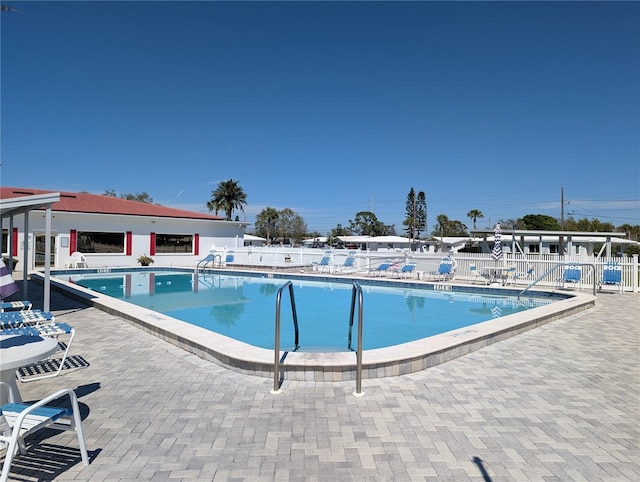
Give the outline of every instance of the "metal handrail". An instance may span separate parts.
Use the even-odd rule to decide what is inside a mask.
[[[221,263],[221,254],[217,254],[213,255],[211,254],[206,257],[198,262],[196,268],[197,271],[199,271],[202,264],[202,269],[206,268],[207,264],[212,263],[212,267],[215,268],[215,262],[217,257],[219,259],[218,264],[220,267]]]
[[[279,376],[281,359],[280,361],[280,336],[281,302],[282,292],[287,286],[289,290],[291,304],[294,327],[294,351],[298,350],[299,346],[299,333],[297,315],[294,296],[293,285],[291,281],[288,281],[278,289],[276,300],[275,327],[274,356],[274,387],[271,393],[276,394],[281,393]]]
[[[559,263],[555,265],[547,271],[544,274],[533,281],[523,290],[518,294],[518,299],[526,292],[532,287],[545,278],[559,267],[568,266],[588,266],[591,268],[593,277],[593,294],[595,297],[597,290],[597,286],[595,265],[589,263],[565,262],[563,263]]]
[[[363,349],[362,345],[363,323],[363,295],[361,286],[357,281],[353,281],[352,298],[350,313],[348,343],[348,349],[351,350],[352,332],[356,302],[356,296],[358,300],[358,337],[356,357],[356,390],[353,394],[356,396],[363,396],[362,387],[362,357]]]

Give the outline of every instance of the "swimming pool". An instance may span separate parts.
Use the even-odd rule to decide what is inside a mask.
[[[286,380],[342,381],[355,379],[355,352],[347,350],[344,341],[347,335],[352,283],[343,277],[314,274],[297,275],[265,272],[214,270],[187,283],[165,275],[193,274],[193,270],[163,268],[159,270],[106,268],[98,270],[60,270],[52,272],[51,289],[62,291],[68,296],[112,314],[164,340],[200,357],[242,373],[265,377],[273,377],[274,350],[237,340],[231,337],[184,321],[164,313],[197,308],[212,309],[211,299],[196,293],[211,291],[208,296],[217,296],[220,302],[212,324],[241,327],[241,331],[251,331],[242,323],[238,323],[237,312],[248,309],[247,298],[266,297],[267,303],[260,313],[267,340],[271,344],[274,337],[275,299],[276,290],[288,280],[292,280],[300,325],[307,315],[300,310],[308,289],[306,281],[320,282],[323,291],[343,296],[339,309],[337,338],[323,341],[309,341],[310,331],[300,326],[300,342],[304,350],[286,353],[292,346],[291,334],[283,331],[292,327],[287,296],[283,295],[281,350],[286,358],[282,368]],[[364,305],[363,376],[367,378],[394,376],[422,370],[458,357],[552,321],[595,306],[595,297],[582,292],[560,293],[531,291],[524,302],[528,310],[515,311],[513,300],[505,301],[501,296],[518,294],[518,290],[503,288],[490,288],[460,284],[383,279],[365,277],[355,277],[363,286]],[[449,307],[466,306],[465,310],[482,312],[485,320],[470,326],[464,326],[420,339],[378,348],[367,346],[375,340],[365,334],[372,330],[370,318],[385,302],[376,305],[366,296],[376,290],[392,290],[398,292],[408,318],[386,330],[385,336],[393,336],[418,324],[417,317],[426,314],[427,301],[438,299]],[[98,282],[90,289],[77,284],[80,278],[102,278],[110,281]],[[139,295],[146,300],[147,306],[137,306],[130,302]],[[239,279],[245,275],[251,279],[240,289]],[[105,295],[109,289],[115,289],[120,299]],[[43,283],[43,276],[34,272],[32,279]],[[551,303],[537,303],[545,298],[558,300]],[[138,271],[147,277],[137,278]]]
[[[274,349],[275,294],[286,280],[259,276],[234,276],[223,273],[197,274],[191,272],[136,271],[123,273],[71,274],[68,279],[84,287],[172,317],[257,347]],[[496,294],[468,293],[427,289],[433,285],[414,286],[406,285],[395,286],[373,281],[368,284],[362,280],[364,325],[363,346],[367,349],[377,349],[406,343],[551,303],[559,298],[549,297],[527,298],[520,301],[515,297]],[[293,347],[294,329],[291,305],[286,291],[282,305],[281,346],[288,350],[298,349],[304,351],[346,351],[357,348],[357,342],[350,343],[349,330],[352,283],[345,280],[324,281],[297,279],[293,284],[299,331],[299,347]]]

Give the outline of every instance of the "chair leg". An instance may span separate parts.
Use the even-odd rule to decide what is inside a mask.
[[[22,376],[18,371],[17,376],[21,382],[29,382],[54,377],[60,374],[63,368],[71,345],[75,335],[75,329],[71,329],[70,338],[66,345],[66,348],[59,363],[58,369],[55,373],[51,373],[46,375],[27,377]]]

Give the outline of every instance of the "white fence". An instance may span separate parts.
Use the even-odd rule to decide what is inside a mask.
[[[456,278],[463,280],[471,280],[475,278],[469,267],[474,264],[478,269],[514,266],[519,276],[518,283],[524,287],[531,281],[537,280],[546,273],[549,273],[538,284],[545,287],[558,285],[562,281],[563,269],[554,267],[564,263],[573,263],[591,265],[595,268],[582,269],[582,287],[593,286],[594,280],[597,286],[603,277],[603,268],[607,263],[614,262],[621,266],[623,291],[639,292],[639,277],[638,254],[632,257],[598,258],[585,256],[527,255],[505,253],[502,259],[495,261],[489,254],[459,253],[454,256],[457,262]],[[303,270],[318,263],[326,256],[331,256],[331,267],[340,268],[348,256],[356,257],[355,267],[350,272],[366,272],[370,269],[375,269],[382,261],[389,260],[403,264],[410,262],[416,263],[416,273],[428,273],[437,271],[443,257],[443,253],[423,253],[400,250],[392,251],[369,251],[331,250],[308,248],[270,247],[246,247],[233,250],[234,264],[267,268],[289,266]],[[531,267],[533,271],[528,277],[524,277]],[[220,253],[223,260],[226,253]]]

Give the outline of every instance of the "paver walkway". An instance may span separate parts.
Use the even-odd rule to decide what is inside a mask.
[[[74,388],[80,396],[91,466],[81,465],[74,434],[48,431],[27,455],[16,458],[11,475],[18,480],[68,480],[311,481],[468,481],[640,481],[640,295],[600,294],[596,308],[557,321],[426,371],[399,377],[363,380],[364,397],[354,397],[355,383],[284,382],[282,395],[270,395],[273,380],[234,373],[183,351],[108,314],[82,306],[54,292],[51,305],[60,320],[73,324],[78,332],[71,351],[77,360],[85,360],[90,366],[50,379],[19,385],[25,400],[40,398],[62,387]],[[28,296],[41,308],[42,289],[31,282]]]

